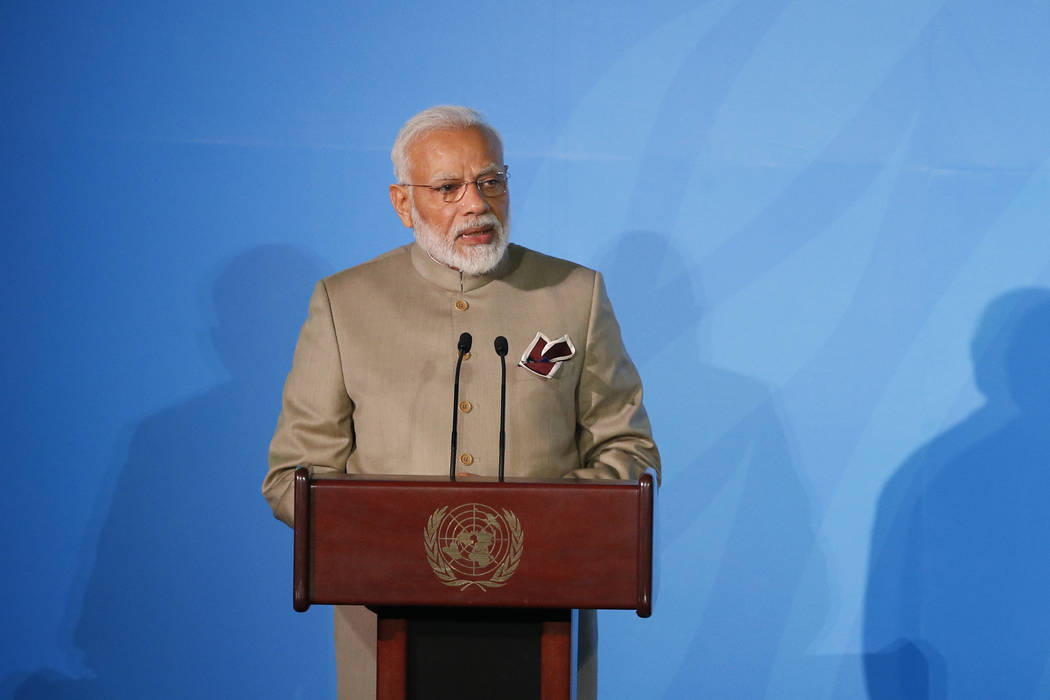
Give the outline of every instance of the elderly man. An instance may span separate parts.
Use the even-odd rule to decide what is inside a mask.
[[[498,462],[500,360],[490,346],[496,336],[508,338],[511,358],[522,358],[507,376],[506,475],[535,478],[635,478],[648,468],[659,469],[659,459],[642,402],[642,384],[625,348],[599,273],[509,243],[509,191],[500,137],[473,109],[441,105],[419,113],[404,125],[391,151],[397,183],[389,187],[391,202],[402,223],[414,231],[415,241],[317,283],[284,390],[282,410],[270,450],[270,468],[262,488],[277,517],[291,525],[293,515],[292,472],[297,465],[306,465],[315,474],[448,474],[452,375],[460,333],[469,332],[476,340],[474,349],[464,357],[458,411],[457,468],[468,474],[495,475]],[[375,620],[364,608],[342,606],[334,611],[340,697],[368,697],[374,693]]]

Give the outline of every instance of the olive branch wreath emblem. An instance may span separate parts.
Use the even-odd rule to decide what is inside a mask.
[[[520,522],[512,511],[503,508],[501,514],[510,534],[510,542],[509,551],[489,578],[473,580],[459,578],[442,556],[439,545],[438,530],[448,510],[448,505],[434,511],[429,518],[424,533],[426,559],[437,577],[444,585],[465,591],[472,586],[476,586],[483,591],[504,586],[517,569],[522,555],[524,535]]]

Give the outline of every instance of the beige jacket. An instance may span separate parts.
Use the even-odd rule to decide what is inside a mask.
[[[282,410],[270,449],[270,467],[262,490],[278,518],[292,524],[292,472],[303,463],[314,473],[448,474],[454,373],[459,335],[466,330],[474,337],[474,347],[462,366],[458,433],[457,468],[481,475],[496,475],[498,462],[500,363],[491,343],[498,334],[508,338],[506,445],[506,476],[553,478],[571,475],[601,478],[635,478],[648,467],[659,469],[659,459],[642,402],[642,383],[626,352],[599,272],[512,245],[499,268],[491,276],[467,277],[434,261],[415,243],[318,282],[284,390]],[[516,365],[539,331],[552,340],[567,334],[577,352],[551,378],[542,378]]]
[[[262,489],[276,516],[291,525],[293,516],[293,470],[306,464],[314,475],[353,473],[442,475],[449,471],[454,372],[460,333],[471,333],[475,345],[462,365],[458,419],[457,469],[480,475],[496,475],[498,467],[500,361],[492,346],[495,336],[505,335],[511,348],[507,358],[506,475],[536,478],[635,478],[648,467],[659,471],[659,457],[644,408],[640,378],[625,350],[600,273],[511,244],[501,265],[487,276],[469,277],[433,261],[415,242],[318,282],[284,389],[282,410],[270,448],[270,466]],[[540,331],[551,341],[567,334],[576,352],[546,379],[516,365]],[[352,632],[340,627],[350,611],[336,611],[337,657],[343,657],[338,641]],[[340,658],[340,687],[344,685],[344,658]],[[367,629],[355,637],[367,644]]]

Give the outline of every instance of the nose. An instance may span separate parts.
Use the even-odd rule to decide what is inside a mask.
[[[480,214],[485,213],[491,210],[490,204],[480,191],[480,186],[476,181],[466,185],[463,197],[459,203],[462,212],[468,214]]]

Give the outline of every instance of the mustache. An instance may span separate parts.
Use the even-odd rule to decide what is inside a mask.
[[[503,229],[502,225],[498,217],[492,213],[486,213],[473,218],[456,225],[452,231],[453,237],[458,236],[471,229],[482,227],[492,227],[498,235],[502,235]]]

